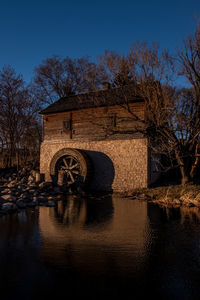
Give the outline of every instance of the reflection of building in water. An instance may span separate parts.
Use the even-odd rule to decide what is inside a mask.
[[[66,203],[59,201],[57,209],[40,207],[39,220],[40,229],[43,239],[43,247],[42,252],[45,260],[54,264],[55,261],[61,265],[69,265],[74,268],[86,268],[93,269],[93,265],[97,268],[104,270],[111,264],[113,268],[120,267],[120,270],[132,268],[131,270],[137,268],[137,264],[142,262],[146,256],[146,246],[148,243],[147,225],[148,227],[147,210],[147,203],[139,201],[130,201],[130,199],[112,198],[110,196],[104,199],[81,200],[69,198]]]

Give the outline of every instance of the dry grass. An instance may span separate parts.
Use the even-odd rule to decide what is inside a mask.
[[[180,185],[171,185],[169,186],[163,186],[154,188],[144,189],[139,189],[133,194],[138,195],[145,195],[147,199],[160,205],[165,206],[175,206],[200,207],[200,185],[188,185],[184,186]]]

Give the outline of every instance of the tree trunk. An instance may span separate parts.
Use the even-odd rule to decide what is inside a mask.
[[[184,185],[188,184],[191,181],[190,172],[189,164],[181,158],[181,157],[177,151],[176,153],[175,152],[176,156],[176,157],[178,164],[180,168],[181,176],[181,184]]]
[[[195,161],[192,166],[191,168],[190,175],[190,176],[193,181],[195,176],[195,172],[196,170],[198,165],[199,165],[200,158],[198,155],[195,159]]]
[[[180,166],[181,176],[181,184],[184,185],[188,184],[191,180],[190,176],[189,176],[188,172],[185,168],[185,166]]]

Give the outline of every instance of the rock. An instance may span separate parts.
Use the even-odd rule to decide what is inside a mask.
[[[49,200],[45,197],[39,196],[37,199],[39,203],[45,203]]]
[[[40,182],[40,173],[39,172],[35,170],[31,170],[30,173],[32,177],[33,177],[35,182]]]
[[[16,203],[17,207],[21,208],[25,208],[27,206],[25,202],[22,200],[20,199],[16,201]]]
[[[3,212],[13,212],[17,210],[17,208],[16,204],[8,202],[7,202],[3,204],[2,203],[2,208],[1,208]]]
[[[52,182],[45,182],[45,181],[41,183],[40,182],[39,187],[40,189],[47,188],[53,187],[52,186]]]
[[[32,197],[24,197],[19,200],[23,200],[26,204],[32,201]]]
[[[32,200],[34,201],[31,201],[25,204],[29,207],[34,207],[38,205],[38,201],[36,200]]]
[[[9,187],[14,187],[16,185],[16,181],[14,181],[16,180],[12,181],[6,185]]]
[[[40,182],[41,178],[40,177],[40,173],[38,172],[36,172],[35,180],[36,182]]]
[[[57,194],[59,195],[55,195],[54,198],[54,199],[59,200],[63,198],[63,195],[61,194]]]
[[[12,201],[10,202],[16,201],[16,197],[15,197],[10,194],[3,194],[5,195],[1,195],[1,199],[2,198],[7,201]]]
[[[57,205],[52,201],[47,201],[49,202],[45,203],[45,206],[50,207],[55,207]]]
[[[6,179],[2,177],[1,179],[0,179],[2,183],[6,183],[8,181]]]
[[[19,182],[21,184],[26,183],[27,179],[26,181],[26,178],[22,178]]]
[[[18,172],[18,175],[20,175],[24,176],[26,174],[26,170],[27,169],[23,168]]]
[[[32,169],[30,172],[30,173],[33,178],[35,178],[36,174],[37,171]]]
[[[141,200],[146,200],[147,198],[147,196],[143,193],[142,193],[138,195],[138,199]]]
[[[36,190],[32,188],[28,190],[29,193],[33,194],[37,191]]]
[[[70,188],[72,187],[68,188],[67,193],[67,194],[72,195],[73,193],[72,189]]]
[[[45,202],[40,202],[39,204],[40,206],[51,207],[55,207],[56,205],[53,201],[49,201],[47,202],[43,203]]]
[[[1,194],[10,194],[11,192],[12,191],[8,188],[4,188],[1,192]]]
[[[37,199],[33,199],[32,203],[33,202],[36,206],[37,205],[39,204]]]
[[[12,192],[12,196],[17,197],[15,198],[19,198],[21,194],[21,191],[16,191],[18,190]]]
[[[32,183],[28,183],[28,186],[31,188],[36,188],[37,187],[35,183],[36,182],[30,182]]]
[[[29,198],[30,195],[29,195],[28,191],[25,191],[24,193],[23,191],[19,197],[19,199],[22,199]]]
[[[42,192],[41,194],[40,192],[40,196],[44,197],[48,197],[49,195],[50,194],[46,192]]]
[[[61,193],[61,188],[59,186],[55,186],[57,187],[54,187],[53,191],[56,193]]]
[[[31,175],[29,175],[28,179],[28,183],[30,183],[34,182],[34,177]]]

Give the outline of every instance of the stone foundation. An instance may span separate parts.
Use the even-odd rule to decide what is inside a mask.
[[[64,148],[72,148],[84,150],[91,160],[93,165],[94,171],[90,186],[91,190],[102,191],[129,192],[137,188],[143,188],[148,186],[148,150],[147,139],[120,140],[100,141],[80,142],[70,141],[62,142],[58,140],[50,141],[44,140],[41,146],[40,163],[40,173],[45,175],[45,181],[51,181],[50,168],[50,164],[53,157],[58,151]]]

